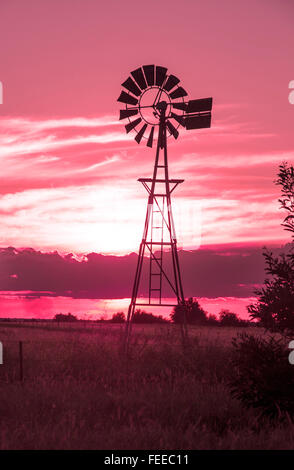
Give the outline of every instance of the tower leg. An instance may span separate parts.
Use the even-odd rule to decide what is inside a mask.
[[[130,335],[131,333],[132,321],[135,311],[137,297],[143,262],[144,258],[145,246],[145,241],[143,237],[142,243],[141,241],[139,252],[133,289],[132,295],[131,302],[129,306],[128,311],[126,323],[124,343],[124,349],[126,353],[128,352]],[[150,216],[149,203],[148,205],[144,233],[146,229],[148,231],[149,218]]]
[[[129,347],[129,342],[131,334],[132,323],[132,319],[134,314],[135,308],[135,304],[131,303],[129,306],[128,310],[128,314],[127,316],[125,332],[124,343],[124,352],[127,353],[128,353]]]

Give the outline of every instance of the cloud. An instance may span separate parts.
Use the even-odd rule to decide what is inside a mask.
[[[180,171],[184,172],[194,167],[196,173],[197,168],[201,168],[213,170],[217,168],[238,168],[236,169],[244,168],[260,166],[261,165],[274,164],[278,165],[283,161],[292,161],[294,158],[294,151],[290,152],[281,152],[251,153],[247,155],[238,155],[238,153],[233,156],[229,154],[206,155],[204,158],[200,153],[191,153],[185,154],[176,162],[175,167]]]
[[[121,181],[114,187],[112,180],[101,180],[99,184],[36,189],[32,189],[4,195],[0,199],[0,241],[2,245],[12,244],[16,246],[31,246],[47,249],[57,248],[62,251],[69,250],[83,252],[90,250],[105,253],[116,253],[121,254],[137,250],[141,239],[147,202],[145,192],[135,180],[131,185],[128,181]],[[242,198],[217,195],[206,198],[190,192],[184,197],[179,188],[178,194],[173,200],[173,211],[179,246],[191,249],[197,248],[201,245],[253,241],[261,241],[265,239],[275,241],[287,240],[287,235],[280,226],[282,219],[275,199],[269,195],[259,201],[257,196],[248,200],[244,194]],[[113,161],[103,167],[112,167]]]
[[[7,118],[1,120],[0,157],[2,164],[2,183],[0,189],[0,213],[2,217],[0,229],[0,240],[5,244],[12,243],[16,246],[32,246],[48,249],[55,247],[62,250],[84,251],[91,250],[106,253],[125,253],[137,249],[140,240],[146,205],[146,194],[136,181],[139,176],[151,176],[155,150],[139,146],[133,141],[133,135],[125,134],[122,126],[119,132],[114,116],[91,118],[75,117],[69,118],[43,119]],[[281,161],[293,159],[293,152],[277,150],[259,152],[247,149],[248,133],[253,131],[255,142],[259,139],[259,134],[251,123],[230,123],[229,119],[216,122],[213,128],[193,135],[197,138],[197,145],[184,131],[182,144],[169,139],[169,164],[171,177],[183,177],[186,181],[174,192],[173,205],[179,244],[188,248],[195,248],[203,244],[240,241],[281,240],[286,238],[280,227],[281,217],[277,206],[278,190],[273,184],[275,169]],[[237,135],[244,138],[244,145],[232,149],[230,139]],[[122,236],[117,238],[118,230]]]
[[[71,254],[61,255],[57,252],[42,252],[31,249],[15,249],[11,247],[0,249],[0,291],[25,291],[33,293],[50,292],[54,295],[59,295],[80,298],[120,298],[129,297],[132,285],[137,259],[137,255],[133,253],[125,256],[105,256],[95,253],[90,253],[79,259]],[[254,290],[264,282],[264,261],[260,247],[240,246],[230,246],[211,249],[204,249],[196,251],[180,251],[179,256],[186,296],[191,296],[212,298],[219,297],[249,297],[254,294]],[[143,268],[143,273],[140,294],[146,295],[148,291],[148,277]],[[165,253],[166,270],[170,272],[172,260]],[[167,286],[163,284],[163,292],[170,296]],[[273,253],[279,253],[280,249],[275,248]],[[147,257],[144,263],[148,263]]]
[[[76,172],[80,172],[81,173],[96,170],[96,169],[101,167],[102,166],[108,165],[119,161],[120,159],[120,157],[116,155],[115,155],[112,157],[108,158],[105,160],[101,162],[97,163],[85,168],[81,168],[76,170]]]
[[[94,144],[104,144],[131,140],[129,136],[121,132],[111,132],[102,134],[71,137],[72,138],[58,138],[53,135],[31,140],[27,138],[23,139],[19,138],[16,142],[7,144],[2,142],[0,136],[0,158],[2,159],[5,157],[20,155],[32,154],[42,152],[50,151],[67,147],[71,147],[79,145]]]
[[[37,163],[46,163],[55,162],[59,160],[60,160],[60,158],[56,156],[50,155],[42,155],[38,157],[35,157],[34,160],[34,164]]]
[[[76,127],[83,128],[114,126],[120,124],[116,116],[106,116],[102,117],[93,117],[95,118],[76,117],[36,120],[21,117],[1,118],[1,128],[5,131],[10,130],[14,132],[25,132],[31,134],[47,130],[64,128],[69,127]]]

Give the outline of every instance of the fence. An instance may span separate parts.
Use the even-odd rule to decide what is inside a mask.
[[[25,322],[0,322],[0,381],[22,381],[29,375],[37,375],[38,371],[42,373],[47,370],[52,371],[68,367],[75,367],[78,372],[79,368],[85,367],[86,361],[90,364],[99,352],[99,347],[107,342],[113,350],[119,344],[124,332],[124,324],[113,324],[82,322],[63,323],[53,322]],[[14,335],[22,339],[13,339]],[[33,374],[35,368],[36,373]]]

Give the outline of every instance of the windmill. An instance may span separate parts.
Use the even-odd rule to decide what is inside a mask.
[[[169,74],[166,67],[152,65],[144,65],[131,72],[130,76],[122,84],[123,89],[117,101],[125,105],[124,109],[120,109],[120,120],[129,120],[125,126],[126,132],[135,131],[135,141],[139,144],[144,141],[148,147],[152,148],[156,140],[156,148],[155,159],[152,178],[141,178],[137,181],[142,183],[148,194],[148,203],[142,240],[140,245],[131,300],[128,311],[126,326],[125,345],[128,345],[131,329],[132,320],[137,306],[167,306],[184,305],[185,301],[182,283],[174,224],[171,203],[171,194],[184,179],[169,179],[167,148],[167,137],[178,139],[180,126],[190,130],[210,127],[211,121],[212,98],[197,99],[187,101],[187,93],[176,76]],[[147,262],[145,252],[149,255],[148,284],[148,298],[143,302],[138,300],[138,294],[141,281],[143,264]],[[175,299],[175,303],[165,303],[164,288],[168,288]],[[167,248],[171,257],[172,272],[168,272],[166,268]],[[183,337],[187,335],[186,323],[184,319],[182,327]]]

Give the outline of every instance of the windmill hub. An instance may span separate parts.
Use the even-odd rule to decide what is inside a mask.
[[[165,101],[160,101],[155,107],[163,114],[165,114],[168,106],[168,103]]]
[[[170,102],[168,95],[164,91],[160,92],[157,87],[151,87],[144,90],[139,100],[138,106],[139,110],[139,114],[144,122],[151,126],[158,126],[159,122],[160,115],[158,105],[160,101],[165,101],[168,105]],[[161,94],[160,100],[159,98],[159,94]]]

